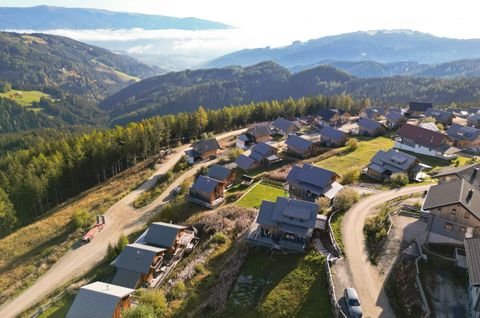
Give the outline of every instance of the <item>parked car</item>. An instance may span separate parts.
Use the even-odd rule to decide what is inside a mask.
[[[182,187],[180,186],[175,187],[172,191],[172,195],[175,196],[179,195],[182,191]]]
[[[353,288],[346,288],[344,292],[344,295],[345,301],[347,305],[349,316],[353,318],[358,318],[362,317],[362,311],[360,302],[356,290]]]
[[[471,147],[473,148],[467,148],[463,149],[463,152],[468,153],[466,154],[479,155],[480,153],[480,148],[475,148]]]

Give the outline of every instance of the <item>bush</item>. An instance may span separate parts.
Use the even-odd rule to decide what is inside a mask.
[[[125,246],[129,244],[128,238],[123,234],[119,237],[119,238],[116,245],[109,244],[107,250],[107,257],[109,260],[113,260],[115,258],[122,252],[125,247]]]
[[[230,151],[228,155],[228,159],[231,161],[235,161],[237,157],[241,155],[242,153],[243,155],[243,151],[241,149],[237,148],[235,148]]]
[[[170,292],[171,297],[174,299],[180,299],[184,298],[186,294],[186,290],[187,290],[185,285],[183,282],[179,282],[173,286]]]
[[[228,238],[227,237],[224,233],[220,232],[217,232],[212,236],[211,241],[212,242],[218,244],[224,244],[226,243]]]
[[[73,224],[76,229],[89,227],[94,221],[94,216],[84,209],[78,209],[74,214],[72,218],[72,220]]]
[[[206,269],[205,270],[205,266],[201,263],[199,263],[195,265],[194,268],[196,273],[204,273]]]
[[[317,199],[316,202],[318,204],[319,208],[321,214],[326,214],[326,213],[330,207],[331,202],[330,199],[329,199],[325,197],[321,197]]]
[[[12,88],[10,83],[5,81],[0,81],[0,93],[8,93]]]
[[[189,167],[189,165],[187,161],[186,156],[182,156],[182,157],[175,165],[173,169],[173,172],[179,172],[185,170]]]
[[[357,139],[353,138],[352,138],[348,140],[346,144],[347,146],[347,150],[349,151],[353,151],[357,149],[358,147],[358,143]]]
[[[351,208],[354,204],[358,202],[359,198],[359,196],[357,192],[353,189],[349,188],[344,188],[337,194],[334,200],[334,207],[342,211],[346,211]]]
[[[360,177],[360,171],[357,169],[349,169],[342,177],[342,184],[350,184],[358,182],[358,181]]]
[[[122,312],[122,317],[125,318],[155,318],[159,316],[156,316],[155,311],[153,307],[149,305],[139,304],[141,305],[139,305],[128,310]]]
[[[392,174],[389,181],[392,187],[401,187],[407,185],[409,182],[409,177],[404,173],[395,173],[393,174]]]
[[[374,216],[367,219],[364,226],[364,233],[366,241],[366,245],[370,260],[373,263],[375,263],[378,256],[388,235],[387,232],[391,222],[388,216],[389,212],[388,208],[384,207],[378,214]]]
[[[156,317],[160,317],[164,316],[167,309],[167,301],[164,294],[161,290],[155,289],[148,289],[146,290],[141,290],[139,293],[139,301],[142,305],[146,305],[153,308]]]

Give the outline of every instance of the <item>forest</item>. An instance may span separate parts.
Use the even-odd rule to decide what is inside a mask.
[[[164,115],[102,131],[98,130],[88,133],[59,135],[50,131],[51,137],[32,136],[28,137],[37,143],[24,147],[15,144],[15,138],[11,137],[15,151],[10,151],[0,156],[0,213],[0,236],[5,236],[19,226],[27,224],[47,211],[74,196],[110,178],[141,161],[156,155],[162,148],[175,146],[201,138],[208,132],[219,132],[245,126],[250,123],[271,120],[279,116],[290,118],[301,115],[312,114],[325,107],[337,107],[346,109],[354,113],[358,112],[364,101],[354,101],[348,94],[331,97],[314,97],[255,103],[227,107],[215,110],[207,110],[201,106],[194,112],[184,112],[174,115]],[[8,145],[8,138],[0,138],[0,144]]]

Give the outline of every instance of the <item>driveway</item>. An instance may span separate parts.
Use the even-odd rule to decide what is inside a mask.
[[[375,207],[396,197],[424,191],[428,189],[430,185],[406,187],[400,189],[385,191],[371,195],[363,199],[351,208],[345,215],[343,220],[342,229],[343,240],[345,249],[346,259],[340,261],[339,268],[335,269],[336,265],[334,266],[335,280],[339,279],[338,285],[350,284],[351,287],[355,287],[359,295],[364,313],[364,317],[395,317],[383,289],[384,278],[375,267],[370,264],[365,248],[363,229],[366,218],[371,214],[375,212]]]
[[[178,178],[151,204],[141,209],[134,209],[132,205],[134,201],[140,194],[154,186],[158,178],[170,170],[182,156],[189,145],[185,145],[174,149],[174,151],[148,180],[109,208],[106,214],[106,226],[95,238],[91,243],[69,251],[61,258],[30,287],[13,300],[0,307],[0,317],[5,318],[15,317],[36,304],[48,295],[52,293],[58,288],[83,275],[101,262],[106,254],[109,243],[115,244],[122,233],[126,235],[142,229],[151,214],[157,210],[159,206],[168,202],[170,192],[188,178],[192,177],[201,166],[211,165],[215,161],[209,161],[196,165]],[[242,129],[218,135],[216,139],[225,139],[243,133],[247,129]]]

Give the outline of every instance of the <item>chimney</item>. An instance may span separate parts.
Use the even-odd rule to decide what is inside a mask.
[[[471,188],[470,188],[467,195],[466,200],[468,204],[472,198],[474,190]]]
[[[141,251],[137,250],[137,255],[136,256],[137,260],[140,259],[140,252]]]

